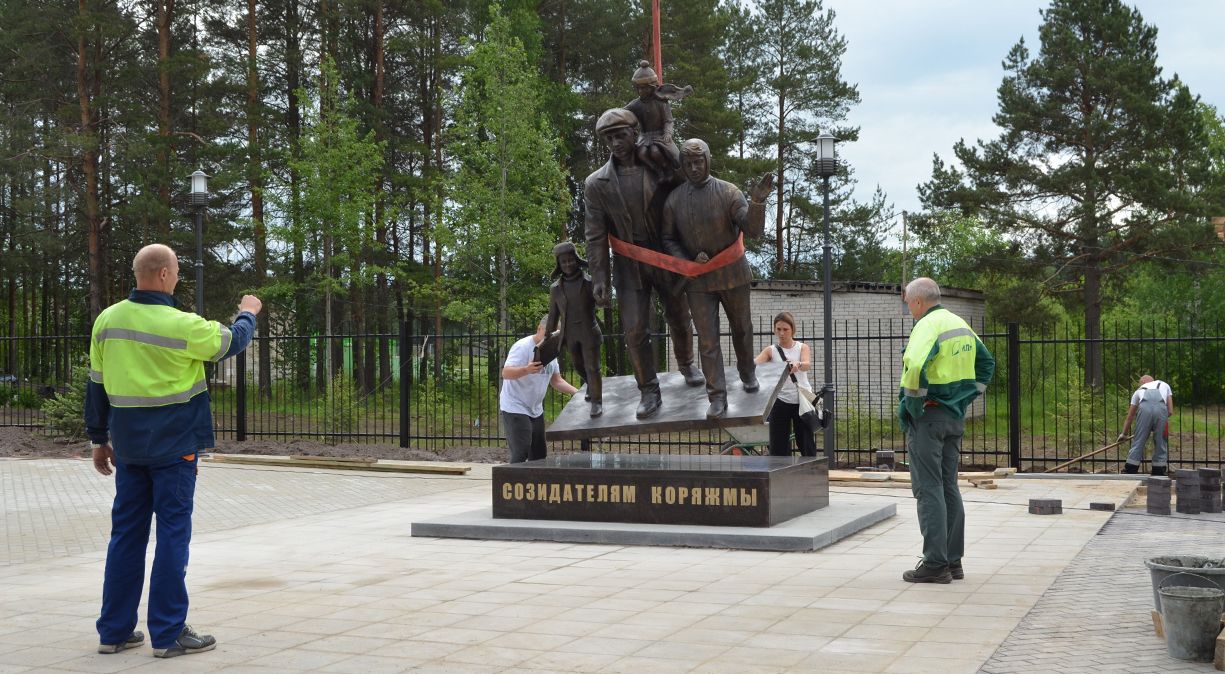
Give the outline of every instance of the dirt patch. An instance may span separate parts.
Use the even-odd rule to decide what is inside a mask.
[[[296,439],[285,442],[253,441],[218,441],[215,451],[221,453],[267,455],[302,455],[426,461],[443,461],[485,463],[504,463],[508,457],[508,450],[503,447],[458,446],[427,450],[399,447],[395,445],[350,443],[332,445],[314,441]],[[79,458],[89,454],[86,441],[72,441],[48,437],[32,429],[0,427],[0,457],[27,458]]]

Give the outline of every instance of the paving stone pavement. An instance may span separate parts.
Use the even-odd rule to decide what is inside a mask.
[[[6,509],[0,544],[0,673],[33,671],[110,672],[141,670],[204,672],[396,671],[465,672],[861,672],[967,674],[979,671],[1112,514],[1088,510],[1089,501],[1125,502],[1138,482],[1003,480],[994,492],[967,488],[967,579],[943,586],[904,584],[899,574],[914,565],[921,543],[910,490],[834,487],[831,496],[896,502],[898,515],[819,552],[800,553],[443,539],[409,536],[409,523],[489,505],[489,467],[475,466],[468,477],[408,476],[203,464],[188,581],[191,597],[190,623],[220,640],[216,651],[168,662],[154,661],[147,646],[116,655],[97,655],[95,627],[113,481],[96,475],[88,462],[64,460],[0,461],[0,504]],[[1039,517],[1025,512],[1029,498],[1061,498],[1065,514]],[[1058,620],[1071,632],[1089,624],[1071,614]],[[1067,661],[1041,671],[1067,671]]]
[[[1193,554],[1217,557],[1225,553],[1225,515],[1161,516],[1149,515],[1140,510],[1129,509],[1118,512],[1088,543],[1048,589],[982,668],[983,674],[1017,674],[1061,672],[1079,674],[1147,674],[1155,672],[1214,672],[1213,664],[1183,662],[1168,656],[1164,641],[1155,635],[1150,613],[1153,608],[1151,576],[1143,561],[1161,555]]]
[[[114,479],[97,474],[89,461],[64,459],[48,460],[0,460],[0,506],[5,516],[0,528],[0,566],[28,562],[104,549],[110,532],[109,512],[114,496]],[[293,518],[434,493],[453,488],[457,480],[421,480],[390,474],[326,472],[327,480],[317,479],[319,471],[275,469],[259,470],[260,480],[220,479],[236,467],[205,462],[201,464],[193,526],[196,535],[280,519]],[[482,483],[478,469],[475,481]]]

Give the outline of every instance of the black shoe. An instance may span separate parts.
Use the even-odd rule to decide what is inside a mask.
[[[636,417],[640,419],[648,418],[656,414],[661,407],[662,403],[660,392],[658,390],[643,392],[640,403],[636,411]]]
[[[213,650],[216,646],[216,639],[210,635],[199,635],[189,626],[185,626],[176,641],[171,647],[162,649],[154,649],[154,657],[161,658],[168,658]]]
[[[1140,465],[1125,462],[1123,473],[1126,474],[1138,474]]]
[[[947,584],[951,582],[953,578],[947,566],[930,566],[921,561],[914,570],[905,571],[902,576],[904,581],[915,583],[932,583]]]
[[[683,377],[687,385],[692,386],[697,386],[705,384],[705,377],[701,370],[693,363],[679,366],[678,370]]]
[[[964,571],[962,563],[959,561],[949,565],[948,569],[953,580],[960,580],[964,579]]]
[[[117,644],[100,644],[97,652],[101,654],[112,654],[120,652],[124,650],[141,646],[144,641],[144,634],[140,631],[134,631],[129,637],[122,642]]]
[[[753,393],[759,390],[760,386],[758,379],[754,376],[751,381],[747,381],[743,382],[743,388],[745,392],[749,393]]]
[[[592,402],[590,405],[590,417],[594,418],[602,415],[602,402]]]
[[[717,398],[710,401],[710,405],[706,413],[706,418],[721,418],[725,416],[727,411],[727,401],[721,398]]]
[[[1151,476],[1167,476],[1167,466],[1152,466]]]

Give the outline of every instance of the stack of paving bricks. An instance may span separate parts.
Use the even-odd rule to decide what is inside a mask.
[[[1146,478],[1147,498],[1147,514],[1170,515],[1171,511],[1170,503],[1171,499],[1171,481],[1169,477],[1155,476]]]
[[[1222,506],[1221,475],[1222,471],[1218,469],[1200,468],[1198,471],[1201,495],[1201,508],[1203,513],[1222,513]]]
[[[1028,510],[1029,514],[1044,515],[1049,515],[1062,514],[1062,501],[1059,499],[1030,499]]]
[[[1200,514],[1202,510],[1202,504],[1199,473],[1196,469],[1181,469],[1175,471],[1176,489],[1176,512],[1184,514]]]

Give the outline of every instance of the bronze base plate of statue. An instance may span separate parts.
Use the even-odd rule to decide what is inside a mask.
[[[783,362],[772,361],[756,366],[757,377],[763,385],[754,393],[744,391],[735,367],[727,367],[728,392],[728,409],[725,417],[709,418],[705,414],[709,406],[705,386],[688,386],[679,372],[661,372],[659,376],[662,404],[660,411],[648,419],[637,419],[635,412],[640,400],[640,394],[634,376],[607,377],[603,379],[603,416],[591,418],[581,389],[546,430],[546,439],[550,441],[569,440],[756,425],[764,424],[779,390],[787,378]]]

